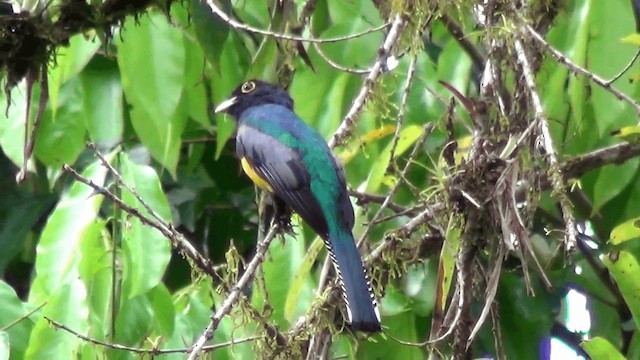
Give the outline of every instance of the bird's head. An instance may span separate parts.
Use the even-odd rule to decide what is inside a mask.
[[[275,85],[258,80],[249,80],[240,85],[234,90],[229,98],[225,100],[216,107],[215,112],[225,112],[233,116],[238,119],[243,112],[247,109],[256,106],[268,104],[274,104],[283,106],[293,111],[293,101],[287,92],[281,88]]]

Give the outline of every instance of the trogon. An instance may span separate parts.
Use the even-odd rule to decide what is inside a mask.
[[[236,152],[244,171],[255,184],[289,206],[323,239],[333,261],[346,305],[348,321],[353,329],[368,332],[381,331],[380,317],[375,298],[352,234],[354,222],[354,212],[348,196],[343,170],[334,157],[326,142],[318,132],[307,125],[293,111],[294,103],[288,93],[280,87],[258,80],[250,80],[237,87],[228,99],[218,105],[214,112],[225,112],[237,119]]]

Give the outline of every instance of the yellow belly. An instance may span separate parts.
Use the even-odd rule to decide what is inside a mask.
[[[257,173],[255,171],[252,166],[244,156],[241,160],[241,164],[244,171],[255,184],[262,189],[271,193],[273,193],[273,189],[270,184],[266,181]]]

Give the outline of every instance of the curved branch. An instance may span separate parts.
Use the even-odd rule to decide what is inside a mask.
[[[376,32],[388,27],[389,23],[386,23],[377,27],[372,28],[359,33],[338,37],[322,39],[309,38],[279,33],[261,29],[239,22],[233,19],[216,5],[213,0],[206,0],[206,3],[215,15],[219,16],[220,18],[230,26],[235,29],[263,35],[273,37],[278,39],[298,41],[312,43],[332,43],[345,41],[361,37],[368,34]]]

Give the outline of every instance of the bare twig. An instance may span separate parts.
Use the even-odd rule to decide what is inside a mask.
[[[24,320],[28,318],[34,313],[38,311],[45,306],[48,302],[46,301],[40,305],[36,307],[32,310],[23,315],[11,322],[4,326],[0,328],[0,332],[4,332],[9,330],[12,327]]]
[[[415,69],[417,58],[418,57],[414,55],[411,59],[407,73],[407,76],[404,88],[399,110],[396,121],[396,127],[390,152],[389,166],[391,167],[395,166],[394,157],[395,159],[395,151],[396,151],[400,136],[400,133],[403,128],[404,119],[407,109],[408,101],[415,73]],[[386,206],[385,204],[382,205]]]
[[[361,37],[368,34],[376,32],[388,27],[388,23],[369,29],[359,33],[338,37],[322,39],[309,38],[284,34],[257,28],[237,21],[233,19],[227,14],[219,8],[213,0],[206,0],[206,3],[215,15],[219,16],[220,18],[230,26],[235,29],[263,35],[273,37],[278,39],[298,41],[312,43],[332,43],[345,41]]]
[[[275,237],[280,228],[278,225],[274,225],[262,241],[257,244],[256,253],[251,261],[248,263],[245,271],[226,298],[221,306],[212,317],[211,321],[203,333],[194,344],[189,355],[188,359],[193,360],[197,359],[207,341],[212,339],[215,331],[223,317],[230,313],[234,304],[242,294],[243,289],[251,282],[259,265],[264,261],[264,256],[270,244]]]
[[[540,134],[542,138],[543,147],[546,154],[546,159],[549,165],[549,169],[548,173],[554,190],[558,196],[566,228],[565,251],[570,252],[575,248],[577,236],[575,222],[571,209],[571,205],[565,193],[565,184],[558,161],[550,131],[549,126],[536,86],[533,71],[524,47],[522,37],[516,37],[514,41],[517,59],[522,68],[524,78],[535,113],[535,120],[538,125]],[[530,32],[536,32],[531,29]]]
[[[638,50],[630,62],[617,74],[605,83],[608,87],[609,86],[614,82],[616,81],[626,73],[640,56],[640,50]]]
[[[629,143],[625,142],[598,149],[591,152],[579,155],[566,160],[561,165],[562,173],[565,178],[579,177],[592,170],[608,165],[615,164],[619,165],[635,157],[640,156],[640,142]]]
[[[338,145],[350,134],[351,130],[355,123],[357,117],[363,109],[373,84],[378,78],[383,71],[389,54],[392,48],[396,43],[407,23],[407,18],[403,15],[397,14],[392,24],[391,28],[378,52],[378,58],[372,67],[350,109],[329,142],[329,147],[333,148]]]
[[[174,349],[161,349],[153,348],[149,349],[133,347],[114,343],[111,343],[100,340],[81,334],[65,325],[47,317],[44,318],[55,328],[63,330],[87,342],[97,345],[107,347],[112,349],[121,350],[143,355],[152,355],[154,356],[166,354],[181,353],[187,353],[191,350],[190,348]],[[203,347],[202,352],[211,352],[226,347],[253,341],[262,337],[260,336],[252,336]]]
[[[560,63],[566,66],[571,71],[574,73],[581,74],[611,93],[620,100],[626,102],[633,107],[637,114],[640,116],[640,103],[637,102],[623,92],[612,86],[610,81],[605,80],[586,69],[574,63],[563,54],[552,46],[537,32],[529,25],[523,25],[528,32],[528,33],[544,47],[551,55],[554,58]]]
[[[337,70],[358,75],[368,74],[372,69],[360,69],[350,68],[337,63],[330,58],[324,52],[321,47],[318,43],[312,43],[319,56],[330,66]]]

